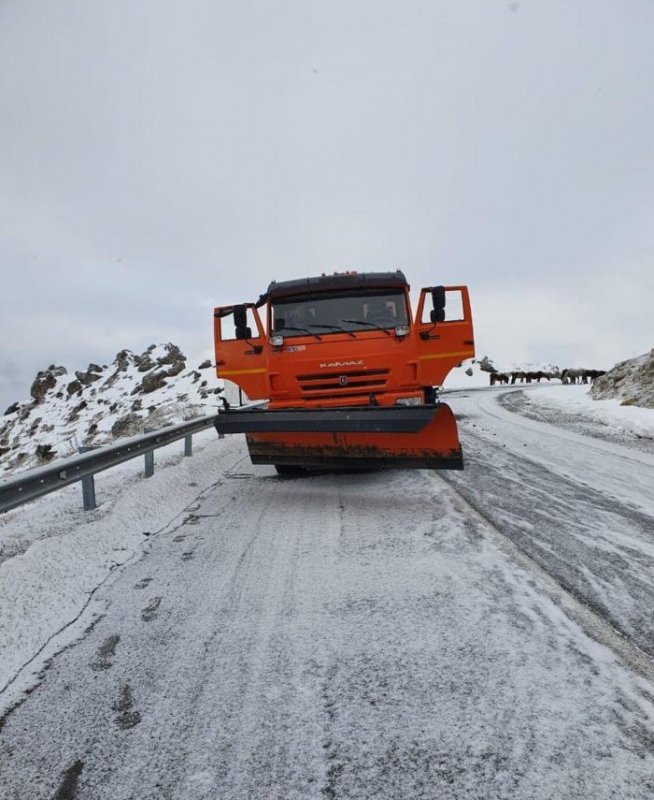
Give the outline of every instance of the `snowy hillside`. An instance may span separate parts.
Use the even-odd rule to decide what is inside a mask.
[[[111,365],[90,364],[86,370],[69,374],[65,367],[52,365],[37,375],[30,389],[30,400],[12,404],[0,419],[0,472],[28,468],[75,453],[80,446],[95,446],[108,443],[119,437],[128,436],[211,413],[219,403],[216,395],[223,390],[208,359],[195,368],[189,367],[185,356],[176,345],[169,343],[162,345],[152,345],[139,355],[129,350],[120,351]]]
[[[608,372],[596,380],[591,390],[592,397],[598,400],[611,398],[620,400],[623,405],[633,405],[651,409],[654,408],[654,348],[649,353],[618,363]]]

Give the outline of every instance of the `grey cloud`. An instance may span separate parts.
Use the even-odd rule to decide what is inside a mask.
[[[402,7],[390,2],[191,2],[81,3],[7,0],[0,10],[0,268],[2,275],[0,302],[0,400],[12,401],[17,380],[26,387],[37,369],[68,358],[71,366],[111,357],[116,350],[172,339],[191,352],[210,349],[212,305],[255,297],[271,280],[345,268],[404,268],[415,288],[438,281],[471,285],[479,346],[498,359],[524,358],[593,361],[603,356],[616,359],[651,345],[645,297],[652,271],[654,191],[653,5],[642,2],[528,2],[412,3]],[[18,366],[21,378],[9,376],[8,359]]]

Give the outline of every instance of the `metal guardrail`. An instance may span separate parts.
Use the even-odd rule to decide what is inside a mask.
[[[0,481],[0,513],[4,513],[29,501],[60,489],[75,482],[82,481],[84,506],[86,510],[95,508],[94,474],[141,455],[145,455],[145,476],[150,477],[154,471],[154,450],[181,439],[185,440],[184,456],[192,456],[192,435],[213,426],[216,413],[152,432],[122,440],[118,443],[87,450],[77,455],[59,460],[50,465],[34,468]]]

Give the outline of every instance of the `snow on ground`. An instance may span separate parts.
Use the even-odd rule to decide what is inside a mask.
[[[512,390],[524,390],[519,397],[506,395],[506,387],[495,386],[495,390],[504,395],[503,405],[527,416],[571,428],[587,434],[608,438],[615,437],[619,442],[631,437],[654,442],[654,409],[630,404],[623,405],[624,396],[643,395],[649,391],[643,377],[652,361],[651,353],[619,364],[615,369],[619,375],[626,375],[626,379],[620,382],[625,390],[614,398],[596,399],[592,396],[600,394],[592,385],[586,384],[563,385],[558,377],[529,384],[517,381]],[[464,363],[451,371],[444,385],[443,400],[447,400],[447,392],[490,387],[490,373],[480,368],[481,360],[475,359]],[[558,369],[555,365],[534,362],[521,364],[499,365],[498,372],[509,373],[516,370],[534,372],[554,372]],[[653,372],[650,366],[645,380],[651,381]],[[634,374],[639,379],[638,387],[634,385]]]
[[[43,683],[4,723],[0,775],[16,798],[62,796],[67,773],[83,760],[80,795],[96,798],[135,797],[379,797],[599,798],[652,796],[652,688],[550,601],[538,577],[506,557],[486,523],[473,515],[441,477],[425,471],[327,475],[283,482],[267,467],[251,467],[241,435],[219,440],[209,431],[194,437],[196,455],[184,460],[179,442],[158,453],[155,477],[142,479],[140,458],[98,476],[99,510],[84,514],[77,485],[0,517],[0,540],[6,560],[0,566],[0,715],[38,681]],[[598,511],[592,508],[578,521],[596,555],[581,561],[598,593],[630,599],[630,586],[622,577],[645,575],[652,561],[634,524],[620,540],[597,527]],[[533,530],[548,528],[563,568],[578,569],[579,562],[541,510],[538,492],[558,496],[562,481],[540,485],[541,471],[512,473],[518,461],[506,448],[500,460],[491,448],[477,460],[484,476],[490,460],[499,484],[485,489],[517,499],[514,479],[528,496],[510,512],[524,517],[527,504],[538,513]],[[630,474],[625,488],[610,463],[578,453],[574,457],[589,464],[563,513],[575,507],[575,491],[607,494],[604,517],[615,511],[608,492],[639,491]],[[514,436],[513,445],[529,459],[544,460],[552,474],[570,467],[570,433],[548,443],[537,424],[522,420],[531,429],[532,448]],[[452,395],[453,403],[493,402],[501,393],[488,389]],[[43,668],[65,645],[81,639],[79,645],[61,653],[43,678]],[[486,439],[497,447],[497,428],[484,421]],[[612,559],[622,556],[634,568],[617,573]],[[480,429],[469,408],[461,427]],[[479,487],[474,470],[455,475]],[[606,586],[595,564],[607,565]],[[524,395],[537,396],[545,387],[532,386]]]
[[[629,434],[646,439],[654,440],[654,409],[630,405],[621,405],[620,399],[610,399],[596,400],[591,397],[589,385],[563,385],[554,383],[550,385],[539,385],[535,391],[529,391],[526,395],[526,402],[532,406],[537,406],[552,411],[572,415],[581,416],[604,426],[608,429],[607,433],[613,432],[618,435]]]
[[[182,454],[183,442],[176,442],[155,452],[155,475],[147,480],[143,476],[143,460],[137,458],[99,474],[96,478],[96,494],[99,505],[95,511],[86,512],[82,509],[80,484],[73,485],[0,516],[0,677],[0,715],[33,680],[51,654],[46,648],[53,636],[75,622],[88,605],[95,591],[117,567],[140,553],[149,536],[165,527],[202,492],[213,485],[227,466],[233,442],[217,439],[215,431],[209,430],[193,436],[194,456],[185,459]],[[79,636],[93,618],[86,614],[83,629],[74,628],[58,639],[57,649]],[[43,649],[42,654],[17,684],[7,687],[21,668]]]
[[[217,441],[214,430],[194,436],[195,457],[183,460],[180,441],[156,452],[157,470],[153,478],[146,480],[142,477],[142,459],[136,459],[100,474],[97,479],[98,510],[85,513],[81,506],[81,488],[77,484],[0,517],[0,583],[1,587],[0,651],[7,654],[0,667],[0,690],[10,681],[18,669],[48,642],[52,635],[76,619],[89,601],[90,596],[114,568],[138,553],[149,532],[163,527],[225,470],[221,458],[230,452],[229,440]],[[654,410],[622,405],[616,400],[593,401],[589,396],[587,386],[541,385],[524,386],[525,409],[549,410],[551,418],[565,414],[597,421],[613,433],[627,432],[654,440]],[[472,377],[464,375],[461,380],[484,385],[489,374],[475,368]]]
[[[588,608],[601,609],[601,616],[650,655],[654,655],[654,542],[654,449],[645,453],[630,444],[598,440],[565,427],[553,426],[505,409],[504,400],[538,395],[539,388],[528,391],[487,390],[453,394],[447,399],[458,417],[465,462],[465,471],[445,473],[443,477],[458,488],[477,509],[569,591]]]
[[[0,739],[0,782],[16,800],[79,796],[89,800],[239,798],[433,800],[513,800],[650,799],[654,761],[650,732],[654,723],[651,686],[623,665],[611,650],[591,638],[544,594],[540,579],[505,556],[487,527],[440,477],[427,471],[323,475],[279,481],[269,467],[252,467],[246,460],[243,437],[217,442],[216,452],[234,460],[232,474],[194,502],[192,511],[149,540],[147,556],[120,569],[99,590],[104,615],[78,645],[59,654],[40,685],[6,721]]]

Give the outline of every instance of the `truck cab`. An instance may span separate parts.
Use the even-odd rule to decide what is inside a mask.
[[[320,408],[377,405],[383,406],[420,404],[434,401],[434,388],[442,385],[448,372],[462,361],[475,355],[469,295],[466,286],[439,286],[422,288],[414,314],[410,300],[410,287],[402,271],[367,273],[350,272],[272,283],[256,303],[217,307],[214,313],[217,376],[236,382],[251,399],[268,399],[270,408]]]

